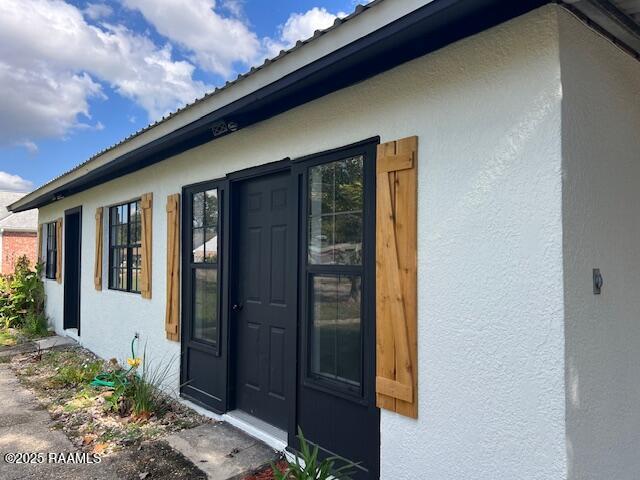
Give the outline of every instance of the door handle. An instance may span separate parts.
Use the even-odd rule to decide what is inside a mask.
[[[235,312],[238,312],[242,310],[243,309],[243,305],[241,304],[235,304],[232,306],[232,310]]]

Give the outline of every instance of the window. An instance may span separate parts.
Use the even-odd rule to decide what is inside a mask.
[[[363,331],[362,327],[364,203],[364,156],[356,155],[309,167],[307,173],[307,204],[306,223],[307,247],[306,258],[308,313],[308,369],[311,378],[329,382],[338,388],[359,392],[362,384],[363,366]]]
[[[45,267],[45,277],[48,279],[56,279],[57,257],[58,253],[57,252],[58,247],[57,244],[57,223],[54,221],[44,225],[46,246]]]
[[[109,213],[109,289],[140,293],[141,249],[141,218],[140,199],[129,203],[110,207]]]
[[[191,278],[193,295],[192,318],[192,330],[191,335],[193,339],[203,341],[217,346],[219,335],[219,258],[218,254],[219,246],[219,205],[218,190],[214,188],[206,191],[201,191],[193,193],[190,198],[191,222]]]

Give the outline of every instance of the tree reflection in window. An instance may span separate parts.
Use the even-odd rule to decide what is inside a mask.
[[[309,168],[308,255],[309,264],[361,265],[362,260],[362,219],[363,197],[363,156],[358,156]]]

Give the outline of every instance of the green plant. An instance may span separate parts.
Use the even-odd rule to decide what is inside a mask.
[[[148,361],[145,347],[142,359],[142,370],[131,376],[128,394],[132,403],[133,412],[138,416],[147,417],[153,414],[160,416],[164,414],[169,406],[166,397],[162,392],[161,388],[171,371],[174,361],[171,359],[163,364],[153,365]]]
[[[118,369],[112,372],[100,374],[100,376],[113,385],[112,388],[111,394],[105,397],[105,403],[106,409],[116,411],[124,415],[128,411],[130,402],[128,402],[125,396],[129,390],[129,380],[127,377],[130,371],[125,371],[121,369]]]
[[[26,334],[35,335],[43,334],[46,329],[46,319],[44,309],[44,285],[41,278],[42,270],[42,263],[36,264],[35,269],[31,269],[27,256],[18,258],[13,275],[0,278],[0,324],[4,329],[11,328],[27,328]]]
[[[52,380],[55,383],[61,386],[75,386],[89,383],[101,370],[103,365],[101,360],[93,361],[81,364],[71,363],[61,366]]]
[[[271,466],[275,480],[326,480],[333,478],[340,480],[350,480],[353,470],[356,465],[338,456],[333,456],[320,460],[318,446],[311,447],[303,435],[302,430],[298,427],[298,437],[300,445],[300,456],[296,453],[294,462],[287,461],[287,466],[282,472],[277,466],[272,464]],[[336,463],[343,463],[338,467]]]

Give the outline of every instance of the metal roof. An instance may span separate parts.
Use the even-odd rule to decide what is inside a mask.
[[[0,220],[10,215],[11,213],[7,207],[21,198],[26,194],[22,193],[10,191],[0,191]]]
[[[311,38],[297,42],[295,46],[251,69],[233,80],[94,155],[86,161],[53,179],[10,206],[14,212],[39,207],[162,160],[194,146],[213,140],[217,125],[235,115],[245,121],[241,127],[250,125],[376,74],[401,63],[493,26],[553,0],[385,0],[375,0],[366,5],[358,5],[349,16],[336,20],[333,26],[315,32]],[[640,28],[637,23],[640,0],[555,0],[560,4],[580,14],[588,21],[594,22],[634,53],[640,52]],[[343,31],[340,27],[362,16],[365,25],[375,26],[373,30],[363,31],[361,21],[353,22],[354,26]],[[338,45],[332,50],[326,48],[326,42],[315,42],[328,34]],[[301,54],[291,55],[304,47],[312,49]],[[340,74],[329,78],[329,68]],[[340,44],[347,37],[350,42]],[[372,15],[362,15],[370,10]]]
[[[81,168],[106,153],[132,140],[145,132],[162,124],[175,116],[192,108],[213,96],[217,95],[230,88],[261,70],[313,41],[319,37],[326,34],[385,0],[374,0],[365,5],[358,4],[352,13],[342,18],[337,18],[331,26],[322,30],[316,30],[312,37],[302,40],[298,40],[294,46],[285,50],[281,50],[277,56],[265,59],[261,65],[251,67],[247,72],[238,74],[236,78],[228,81],[222,86],[218,87],[189,103],[136,131],[116,143],[109,146],[99,151],[83,162],[62,173],[43,184],[36,189],[37,190],[44,188],[58,179],[67,175]]]
[[[29,210],[17,213],[12,213],[8,210],[7,206],[23,197],[25,193],[6,191],[0,191],[0,230],[14,230],[37,231],[37,220],[38,214],[37,210]]]

